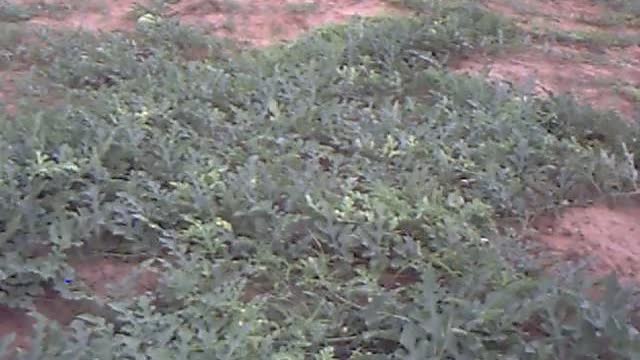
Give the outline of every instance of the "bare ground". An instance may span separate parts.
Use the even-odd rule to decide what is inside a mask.
[[[603,277],[615,272],[622,283],[631,284],[640,284],[640,220],[640,199],[636,196],[600,201],[591,206],[568,208],[557,215],[541,216],[534,221],[534,226],[538,230],[538,234],[535,238],[551,250],[551,255],[556,256],[560,259],[574,263],[585,261],[589,272],[597,277]]]
[[[15,100],[17,91],[15,82],[16,77],[20,75],[14,72],[6,71],[0,71],[0,111],[4,111],[10,114],[15,114],[16,108]]]
[[[618,14],[590,0],[565,0],[561,1],[543,0],[487,0],[482,3],[489,9],[512,19],[524,30],[540,40],[534,40],[528,48],[519,52],[488,56],[480,54],[452,65],[457,72],[477,74],[484,71],[491,78],[521,84],[535,81],[535,90],[539,95],[571,93],[581,100],[601,110],[615,110],[628,119],[639,119],[640,100],[635,89],[640,88],[640,48],[637,44],[640,34],[640,30],[633,26],[626,26],[623,20],[612,21]],[[552,39],[563,35],[583,40],[558,42]],[[625,46],[612,46],[622,39]]]
[[[271,44],[275,41],[290,40],[313,28],[327,24],[344,22],[353,16],[373,16],[388,12],[397,12],[401,11],[380,0],[353,0],[341,1],[337,0],[293,1],[276,0],[238,1],[231,6],[217,5],[211,6],[212,2],[205,0],[183,0],[172,7],[173,13],[183,22],[200,26],[216,34],[233,37],[245,41],[254,46],[265,46]]]
[[[197,26],[204,29],[209,33],[230,37],[247,42],[254,46],[265,46],[281,40],[291,40],[303,32],[325,24],[343,22],[354,16],[371,16],[389,12],[397,13],[401,10],[381,0],[202,0],[181,0],[165,8],[166,16],[178,19],[182,23]],[[42,12],[29,20],[31,24],[48,27],[70,29],[81,29],[94,32],[131,31],[136,27],[136,19],[134,13],[137,4],[144,4],[145,2],[131,0],[93,1],[79,5],[67,5],[64,16],[51,12]],[[49,6],[64,7],[69,1],[55,0],[46,0]],[[21,0],[22,4],[35,4],[37,0]]]
[[[108,316],[105,303],[115,300],[132,299],[156,288],[159,278],[157,272],[149,268],[141,268],[137,262],[124,261],[114,258],[95,258],[88,257],[71,261],[76,273],[75,282],[80,282],[87,286],[90,292],[96,297],[96,301],[84,300],[71,300],[63,298],[58,292],[51,288],[46,288],[43,294],[34,300],[34,309],[51,321],[55,322],[64,327],[69,325],[76,316],[86,313]],[[23,309],[13,309],[0,304],[0,338],[11,334],[15,334],[14,346],[16,350],[29,348],[31,344],[32,330],[36,320]]]
[[[485,73],[492,79],[511,82],[515,85],[525,86],[529,83],[533,83],[535,93],[544,96],[551,94],[557,95],[571,93],[584,102],[602,110],[613,110],[630,119],[637,117],[638,100],[632,97],[632,89],[640,88],[640,47],[614,48],[593,51],[581,45],[570,46],[557,44],[547,45],[536,45],[531,49],[516,53],[508,53],[495,56],[479,56],[462,60],[454,65],[456,72],[474,74]]]
[[[547,29],[577,32],[599,31],[604,28],[619,35],[637,33],[637,30],[617,23],[608,23],[606,18],[610,10],[589,0],[564,0],[560,1],[550,0],[483,0],[482,2],[488,9],[514,19],[523,29],[533,31]]]

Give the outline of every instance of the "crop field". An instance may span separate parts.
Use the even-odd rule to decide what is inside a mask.
[[[110,0],[0,0],[0,360],[261,360],[399,359],[420,360],[640,360],[640,182],[636,157],[640,152],[640,0]]]

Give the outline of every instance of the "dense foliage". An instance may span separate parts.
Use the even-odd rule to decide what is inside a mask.
[[[355,20],[348,25],[322,29],[294,43],[269,49],[240,52],[170,22],[146,25],[132,38],[117,34],[39,34],[39,49],[3,49],[33,62],[28,96],[16,114],[0,119],[0,303],[29,309],[43,286],[53,286],[66,297],[92,299],[92,295],[62,281],[74,275],[67,261],[78,251],[144,254],[164,278],[157,292],[110,305],[113,316],[83,315],[66,330],[39,322],[33,348],[18,357],[25,359],[639,359],[639,333],[628,321],[630,303],[613,278],[606,279],[606,296],[594,301],[584,293],[591,284],[576,273],[550,279],[538,273],[536,263],[524,254],[513,232],[498,230],[503,219],[524,220],[537,211],[553,209],[568,201],[579,201],[585,187],[607,193],[634,190],[638,179],[633,160],[638,130],[612,115],[596,112],[565,98],[537,99],[518,89],[448,72],[446,64],[473,51],[492,51],[520,40],[510,23],[475,7],[433,8],[431,14],[404,19]],[[64,105],[35,106],[36,96],[65,95]],[[186,60],[190,47],[210,49],[206,60]],[[116,249],[103,248],[106,237],[118,244]],[[396,275],[400,284],[380,280]]]

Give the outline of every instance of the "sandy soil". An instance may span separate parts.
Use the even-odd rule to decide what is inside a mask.
[[[640,217],[640,198],[620,198],[616,201],[611,200],[599,202],[592,206],[568,208],[558,216],[542,216],[534,222],[539,234],[536,238],[549,248],[552,254],[563,260],[575,263],[585,260],[588,265],[586,269],[597,277],[604,277],[615,271],[621,282],[629,284],[640,284]]]
[[[166,17],[177,18],[182,23],[197,26],[204,29],[209,33],[230,37],[244,41],[254,46],[264,46],[280,40],[291,40],[304,31],[330,23],[344,22],[353,16],[372,16],[387,12],[399,12],[400,10],[381,0],[194,0],[181,0],[168,6]],[[28,21],[35,25],[57,28],[78,29],[97,32],[130,31],[136,27],[136,19],[133,12],[137,4],[145,4],[145,1],[125,0],[116,0],[100,2],[94,0],[81,5],[70,5],[64,15],[44,11]],[[61,0],[46,0],[45,3],[61,6],[69,2]],[[36,0],[21,0],[20,3],[27,4],[37,3]]]
[[[637,118],[638,100],[632,98],[623,90],[629,88],[640,88],[640,47],[634,47],[611,49],[604,49],[600,52],[595,52],[582,46],[540,45],[520,53],[510,53],[493,56],[479,56],[463,60],[453,65],[457,72],[474,74],[487,73],[489,78],[504,81],[508,81],[516,85],[524,86],[533,81],[535,85],[534,91],[537,95],[546,96],[550,94],[558,95],[566,93],[571,93],[581,100],[603,110],[615,110],[628,119]]]
[[[570,45],[547,41],[546,43],[534,42],[529,49],[516,53],[509,53],[491,57],[480,54],[451,65],[456,71],[476,74],[487,70],[489,78],[508,81],[518,84],[534,81],[538,95],[557,94],[570,92],[583,101],[599,109],[616,111],[629,119],[639,119],[640,100],[630,94],[640,87],[640,47],[636,45],[621,47],[574,44]],[[618,39],[631,36],[640,39],[640,29],[607,22],[608,15],[613,14],[610,10],[589,0],[565,0],[561,1],[543,0],[486,0],[482,2],[489,9],[514,20],[523,30],[536,34],[563,33],[596,34],[600,37],[608,37]]]
[[[595,21],[607,13],[608,9],[588,0],[563,0],[559,1],[553,0],[483,0],[482,3],[491,10],[513,19],[519,23],[525,30],[551,29],[565,31],[581,32],[598,31],[605,27],[601,24],[596,25]],[[636,33],[635,29],[630,29],[623,26],[607,26],[608,30],[621,34]]]
[[[10,114],[15,114],[16,108],[15,102],[11,100],[15,98],[16,93],[15,78],[20,75],[14,72],[6,71],[0,71],[0,104],[2,107],[0,111],[5,111]]]
[[[38,11],[37,15],[29,20],[31,24],[55,28],[81,29],[91,31],[103,31],[105,32],[127,30],[133,30],[135,23],[135,18],[129,15],[136,3],[144,3],[140,1],[130,0],[111,0],[107,1],[95,0],[84,2],[73,0],[16,0],[15,3],[26,5],[37,8],[51,8],[57,10],[48,10]],[[63,8],[63,12],[58,10]]]
[[[233,5],[225,5],[215,1],[205,0],[183,0],[172,7],[173,12],[182,22],[200,26],[214,33],[243,40],[254,46],[266,46],[276,41],[293,39],[302,33],[316,27],[331,23],[338,23],[346,21],[353,16],[373,16],[388,12],[398,12],[399,10],[380,0],[317,0],[313,1],[257,0],[252,1],[244,0],[233,2]]]

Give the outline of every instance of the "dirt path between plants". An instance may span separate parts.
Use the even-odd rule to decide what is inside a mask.
[[[206,0],[182,0],[170,8],[173,14],[186,23],[196,25],[216,34],[233,37],[245,41],[254,46],[263,46],[270,45],[275,41],[292,40],[304,32],[323,25],[344,22],[354,16],[374,16],[386,13],[396,13],[400,10],[380,0],[296,0],[292,1],[272,0],[238,1],[226,6],[219,3]]]
[[[399,13],[400,9],[383,0],[178,0],[162,9],[162,18],[177,18],[181,23],[196,26],[210,33],[244,41],[253,46],[265,46],[281,40],[290,40],[313,28],[327,24],[344,22],[353,16],[373,16],[385,13]],[[139,18],[145,14],[145,2],[130,0],[115,0],[107,2],[91,1],[84,3],[62,0],[47,0],[48,6],[57,9],[64,9],[64,11],[39,11],[29,20],[30,24],[61,29],[80,29],[97,32],[130,31],[134,29]],[[35,0],[22,0],[18,3],[36,8],[40,2]]]
[[[510,82],[517,86],[525,87],[530,86],[537,95],[546,96],[550,94],[557,95],[568,93],[575,95],[578,99],[598,109],[615,111],[628,119],[637,118],[640,101],[640,46],[592,50],[582,45],[546,45],[535,45],[530,49],[515,53],[507,53],[495,56],[480,56],[463,60],[454,65],[456,71],[462,73],[478,74],[483,73],[492,79]]]
[[[538,95],[571,93],[584,102],[602,110],[613,110],[628,119],[640,119],[640,45],[640,28],[625,23],[631,23],[627,17],[590,0],[565,0],[561,1],[541,0],[492,0],[483,2],[487,8],[514,20],[521,29],[530,34],[531,42],[518,52],[508,52],[493,56],[477,55],[452,65],[457,72],[477,74],[484,72],[490,78],[509,81],[520,86],[532,82]]]
[[[630,121],[640,121],[640,27],[640,13],[633,15],[617,12],[591,0],[487,0],[482,3],[489,9],[514,20],[521,29],[530,35],[530,44],[519,49],[491,56],[479,54],[452,64],[455,72],[474,74],[485,74],[488,78],[527,87],[539,96],[557,95],[565,93],[573,94],[577,99],[598,109],[615,111]],[[543,243],[559,261],[588,261],[587,271],[599,277],[615,271],[623,283],[640,285],[640,199],[623,198],[618,203],[598,202],[593,206],[568,208],[556,216],[540,216],[534,225],[538,232],[532,239]]]
[[[640,221],[640,199],[637,195],[613,199],[601,200],[590,206],[567,208],[558,215],[549,215],[541,216],[534,220],[533,225],[537,232],[534,239],[548,246],[550,255],[576,265],[585,261],[586,270],[597,277],[603,277],[615,272],[621,282],[628,285],[640,284]]]

